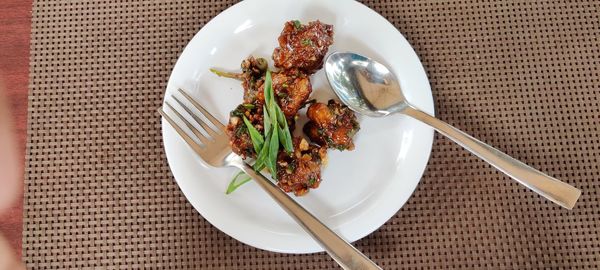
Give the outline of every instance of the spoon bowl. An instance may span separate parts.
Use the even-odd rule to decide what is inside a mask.
[[[388,115],[393,112],[400,111],[408,105],[401,89],[399,82],[394,73],[390,71],[387,67],[367,57],[352,53],[347,53],[337,52],[328,56],[325,65],[327,78],[334,91],[343,103],[358,113],[374,117],[380,117]]]

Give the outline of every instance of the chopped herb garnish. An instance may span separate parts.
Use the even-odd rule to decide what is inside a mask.
[[[303,39],[301,42],[302,45],[307,46],[311,46],[313,45],[312,40],[308,39]]]
[[[281,92],[276,95],[281,99],[289,97],[288,96],[288,94],[284,92]]]
[[[230,116],[231,117],[240,117],[244,116],[243,112],[240,112],[242,111],[236,109],[236,110],[231,111]]]
[[[245,133],[246,129],[245,125],[239,125],[236,130],[235,133],[235,135],[239,137],[240,136],[244,133]]]
[[[296,170],[297,166],[298,165],[294,162],[293,162],[289,163],[289,164],[288,168],[293,172]]]
[[[293,23],[295,28],[299,30],[300,29],[302,28],[302,25],[300,21],[298,20],[294,20],[292,21]]]
[[[332,146],[336,145],[335,144],[331,137],[327,136],[325,136],[325,139],[328,145]]]
[[[312,186],[315,184],[316,180],[316,178],[312,177],[314,178],[310,178],[309,181],[309,185]]]
[[[255,105],[253,104],[242,104],[242,106],[248,109],[254,109],[255,107]]]

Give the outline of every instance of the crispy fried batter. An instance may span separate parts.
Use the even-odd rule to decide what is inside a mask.
[[[273,57],[276,67],[283,69],[297,68],[308,74],[312,74],[322,67],[323,63],[323,59],[327,52],[329,47],[333,42],[333,26],[316,21],[311,22],[307,25],[303,25],[298,21],[287,21],[278,39],[279,47],[274,50]]]
[[[317,188],[321,181],[321,165],[326,163],[326,148],[314,144],[310,144],[303,138],[296,137],[293,139],[294,151],[290,156],[282,150],[279,154],[277,162],[277,171],[278,185],[284,192],[294,192],[295,196],[300,196],[308,192],[309,188]]]
[[[329,100],[328,104],[319,103],[315,103],[310,106],[307,111],[307,117],[311,120],[304,126],[303,130],[308,137],[314,142],[320,145],[330,148],[335,148],[339,150],[354,150],[354,145],[352,138],[360,128],[355,115],[348,107],[333,100]]]

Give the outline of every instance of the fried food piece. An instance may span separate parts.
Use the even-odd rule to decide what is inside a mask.
[[[272,79],[272,84],[275,96],[280,107],[284,113],[287,119],[292,119],[296,115],[298,111],[304,104],[312,91],[312,88],[309,77],[298,69],[290,69],[271,73]],[[242,84],[244,91],[244,103],[262,107],[264,104],[264,78],[266,70],[266,60],[260,58],[256,59],[251,56],[242,62]]]
[[[308,137],[314,142],[320,145],[330,148],[335,148],[339,150],[354,150],[354,145],[352,138],[360,128],[355,115],[348,107],[333,100],[329,100],[328,104],[320,103],[315,103],[310,106],[307,111],[307,117],[311,120],[304,126],[303,130]]]
[[[262,106],[259,107],[252,104],[240,104],[235,110],[231,111],[229,122],[226,129],[226,132],[231,142],[229,142],[233,152],[245,159],[249,157],[254,158],[256,155],[251,138],[249,134],[248,129],[244,122],[243,117],[245,116],[258,131],[262,133],[264,129],[263,124],[263,111]]]
[[[230,139],[230,144],[233,152],[244,158],[256,156],[251,139],[242,118],[244,114],[260,132],[263,128],[263,106],[265,102],[264,97],[264,79],[267,67],[266,60],[250,56],[241,63],[243,73],[239,74],[233,74],[220,72],[219,76],[224,76],[234,78],[241,79],[244,92],[244,103],[230,113],[230,119],[227,128],[227,133]],[[295,127],[295,117],[300,109],[304,104],[312,91],[312,87],[308,76],[296,69],[291,69],[279,72],[272,72],[272,84],[274,91],[275,97],[287,120],[292,132]]]
[[[253,104],[261,107],[264,103],[264,94],[263,90],[264,78],[268,65],[267,61],[263,58],[254,58],[253,56],[249,56],[247,59],[243,60],[241,64],[242,72],[241,76],[242,84],[244,92],[244,104]]]
[[[279,47],[274,50],[273,57],[276,67],[283,69],[297,68],[308,74],[312,74],[322,67],[323,63],[323,59],[327,52],[329,47],[333,42],[333,26],[316,21],[311,22],[307,25],[303,25],[298,21],[287,21],[278,39]]]
[[[279,153],[277,161],[277,184],[284,192],[293,192],[297,196],[301,196],[308,192],[310,188],[317,188],[321,181],[321,165],[326,163],[327,159],[326,152],[326,148],[314,144],[310,144],[303,138],[293,137],[294,152],[290,155],[283,151]]]
[[[280,72],[272,73],[272,78],[274,93],[280,107],[287,118],[294,118],[294,117],[307,100],[312,91],[312,87],[308,76],[296,69],[290,69]]]

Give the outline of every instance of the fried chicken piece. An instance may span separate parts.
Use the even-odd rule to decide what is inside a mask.
[[[309,77],[298,69],[290,69],[271,73],[272,79],[272,85],[276,99],[280,107],[288,119],[294,118],[298,111],[304,104],[312,91],[312,88]],[[244,103],[262,107],[264,104],[264,78],[266,70],[266,61],[261,58],[256,59],[251,56],[242,62],[242,84],[244,91]]]
[[[298,68],[309,75],[312,74],[322,67],[323,63],[323,59],[327,52],[329,47],[333,42],[333,26],[316,21],[311,22],[307,25],[303,25],[298,21],[287,21],[278,39],[279,47],[275,49],[272,57],[277,68],[285,69]]]
[[[290,155],[283,151],[279,153],[276,165],[277,167],[277,184],[284,192],[293,192],[297,196],[301,196],[308,192],[310,188],[317,188],[321,181],[321,165],[326,163],[327,159],[326,152],[326,148],[314,144],[310,144],[303,138],[293,137],[294,152]]]
[[[219,75],[242,80],[242,85],[244,89],[244,103],[230,113],[230,119],[227,128],[227,133],[230,139],[230,144],[233,152],[245,158],[256,156],[251,140],[241,115],[245,115],[260,132],[263,128],[263,106],[265,102],[264,97],[264,78],[266,71],[266,60],[250,56],[241,63],[243,73],[238,74],[219,72]],[[275,97],[287,120],[292,132],[295,127],[295,117],[306,101],[312,91],[312,87],[308,76],[296,69],[291,69],[279,72],[272,72],[272,84]]]
[[[315,103],[310,106],[307,111],[307,117],[311,120],[304,126],[303,130],[308,137],[314,142],[320,145],[330,148],[335,148],[339,150],[354,150],[354,145],[352,138],[360,128],[355,115],[348,107],[333,100],[329,100],[328,104],[320,103]]]
[[[243,117],[245,116],[260,133],[262,133],[264,129],[263,124],[263,111],[262,106],[260,107],[250,104],[240,104],[235,110],[231,111],[229,122],[226,129],[226,133],[229,137],[231,147],[233,152],[239,155],[243,158],[256,157],[256,153],[254,149],[252,141],[249,134],[248,129],[244,122]]]
[[[272,78],[274,93],[280,107],[287,118],[294,118],[294,117],[302,107],[307,100],[312,91],[312,87],[308,76],[296,69],[291,69],[280,72],[272,73]]]

